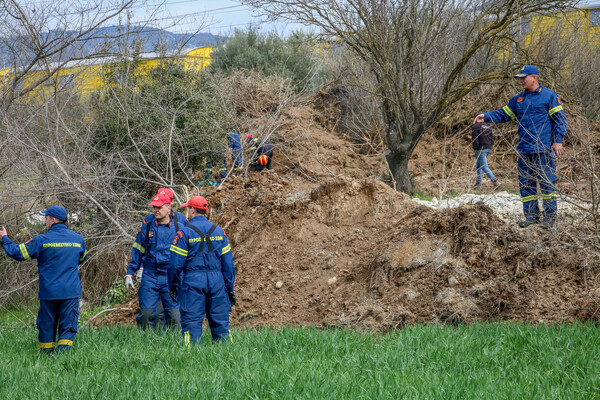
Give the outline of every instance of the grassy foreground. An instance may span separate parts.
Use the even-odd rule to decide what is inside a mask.
[[[590,324],[540,326],[500,323],[459,327],[417,326],[386,335],[364,334],[349,330],[296,328],[245,330],[234,330],[232,343],[213,345],[207,335],[203,345],[185,348],[178,333],[141,332],[132,327],[113,327],[96,330],[81,328],[71,352],[54,356],[45,356],[38,353],[36,331],[31,329],[0,329],[0,399],[203,399],[495,399],[600,399],[600,336],[597,326]]]

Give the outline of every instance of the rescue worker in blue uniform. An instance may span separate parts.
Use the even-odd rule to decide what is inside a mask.
[[[233,132],[230,132],[227,137],[229,147],[232,153],[233,169],[234,173],[237,175],[241,174],[243,167],[243,157],[241,140],[239,134],[238,130],[233,130]]]
[[[236,301],[234,290],[235,271],[231,249],[223,229],[210,222],[205,215],[209,205],[203,196],[195,196],[181,206],[188,207],[191,219],[189,225],[177,232],[171,246],[171,261],[169,270],[170,292],[173,297],[178,299],[180,307],[182,332],[185,344],[202,343],[202,326],[205,315],[208,321],[213,341],[223,341],[229,336],[229,314]]]
[[[206,162],[205,169],[204,177],[206,182],[213,186],[218,186],[225,178],[227,174],[227,167],[225,157],[221,157],[223,158],[217,161],[210,159]],[[218,167],[218,173],[219,179],[218,183],[213,181],[213,175]],[[222,156],[225,150],[219,150],[218,153]]]
[[[31,239],[25,243],[19,245],[10,240],[5,227],[0,229],[3,247],[8,256],[19,261],[34,259],[38,259],[39,289],[38,297],[40,304],[37,320],[38,335],[40,350],[45,353],[57,352],[70,349],[77,332],[79,311],[79,299],[82,295],[81,281],[78,272],[79,264],[85,260],[87,256],[86,246],[83,237],[67,228],[66,223],[68,218],[66,210],[59,206],[53,206],[39,213],[45,217],[44,222],[48,231]]]
[[[224,148],[220,148],[216,153],[216,160],[212,159],[207,160],[204,174],[205,182],[213,186],[219,185],[227,176],[227,165]],[[237,130],[234,130],[227,135],[228,146],[232,153],[233,169],[234,173],[237,175],[241,173],[243,169],[243,161],[241,141]],[[218,172],[219,180],[218,182],[213,182],[212,179],[215,172]],[[219,166],[218,171],[216,171],[217,166]]]
[[[557,213],[557,203],[555,190],[556,180],[556,168],[555,159],[563,153],[563,139],[566,134],[567,124],[565,113],[560,100],[555,92],[541,85],[538,80],[540,74],[538,68],[532,65],[526,65],[514,78],[520,78],[524,91],[510,99],[507,105],[501,109],[477,115],[473,123],[492,122],[502,123],[512,120],[517,121],[519,138],[517,147],[518,163],[519,185],[525,219],[519,222],[519,227],[525,227],[542,222],[543,227],[551,227],[555,224]],[[544,207],[542,216],[539,208],[537,190],[539,182]]]
[[[157,323],[163,322],[166,327],[168,323],[167,317],[165,317],[163,305],[162,301],[157,301],[157,305],[154,314],[154,321],[153,325],[155,328]],[[176,212],[172,209],[171,210],[170,217],[175,226],[175,230],[178,231],[180,227],[187,225],[187,220],[184,214]],[[159,188],[155,196],[158,195],[164,195],[168,196],[172,203],[174,196],[172,190],[168,188]],[[140,285],[142,280],[144,266],[142,265],[136,272],[135,276],[137,284]],[[145,217],[144,222],[147,223],[152,221],[155,219],[154,212]]]
[[[255,171],[259,172],[265,169],[272,170],[272,165],[271,163],[273,155],[273,148],[271,144],[265,141],[261,144],[258,139],[253,137],[252,135],[247,135],[247,141],[249,142],[250,146],[251,161],[249,167],[249,171]],[[264,165],[259,162],[259,158],[263,155],[267,156],[267,161]]]
[[[139,268],[144,267],[143,278],[139,286],[138,295],[140,311],[136,319],[139,328],[144,329],[155,325],[155,310],[159,301],[161,301],[166,315],[167,326],[180,327],[180,316],[178,306],[170,297],[168,291],[167,271],[170,258],[170,246],[176,232],[175,224],[171,217],[171,200],[166,194],[157,194],[149,205],[154,207],[153,219],[142,223],[132,249],[132,257],[125,276],[125,285],[127,290],[133,289],[133,276]]]

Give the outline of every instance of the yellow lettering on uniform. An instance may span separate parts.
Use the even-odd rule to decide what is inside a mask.
[[[81,244],[79,243],[44,243],[43,246],[44,248],[51,247],[81,247]]]
[[[204,238],[203,238],[197,237],[199,238],[193,238],[189,239],[189,243],[201,242],[205,241]],[[219,240],[222,241],[224,237],[220,236],[213,236],[215,237],[210,237],[210,240],[213,241]]]

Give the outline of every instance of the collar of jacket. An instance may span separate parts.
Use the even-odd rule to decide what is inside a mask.
[[[156,226],[169,226],[169,228],[172,224],[172,220],[173,221],[170,215],[170,219],[168,225],[166,222],[165,224],[159,223],[157,219],[155,217],[154,221]]]
[[[59,222],[60,223],[56,223],[51,226],[48,231],[53,230],[67,229],[67,228],[66,224]]]
[[[538,88],[532,91],[529,91],[525,90],[522,94],[521,96],[524,96],[530,94],[538,94],[542,92],[543,87],[540,83],[538,87]]]
[[[203,215],[199,215],[201,216],[197,216],[193,218],[192,219],[190,222],[197,221],[202,221],[207,220],[207,217]]]

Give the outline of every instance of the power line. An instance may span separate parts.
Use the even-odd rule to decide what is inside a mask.
[[[172,19],[182,18],[186,16],[202,15],[221,14],[244,11],[247,7],[242,4],[232,6],[222,7],[212,9],[185,14],[182,14],[170,17],[157,18],[149,20],[145,20],[144,22],[148,22]],[[120,10],[126,11],[127,10],[136,10],[145,9],[145,7],[139,6],[130,6],[132,7],[121,8],[117,7],[104,10],[104,13],[108,14]],[[198,2],[200,0],[180,0],[172,2],[165,2],[157,7],[161,8],[166,5],[182,4]],[[53,16],[51,15],[48,17],[60,17],[74,15],[79,15],[82,13],[75,11],[71,12],[68,12]],[[35,12],[35,7],[44,3],[37,3],[31,2],[22,4],[26,6],[31,6]],[[234,10],[234,9],[242,8],[238,10]]]

